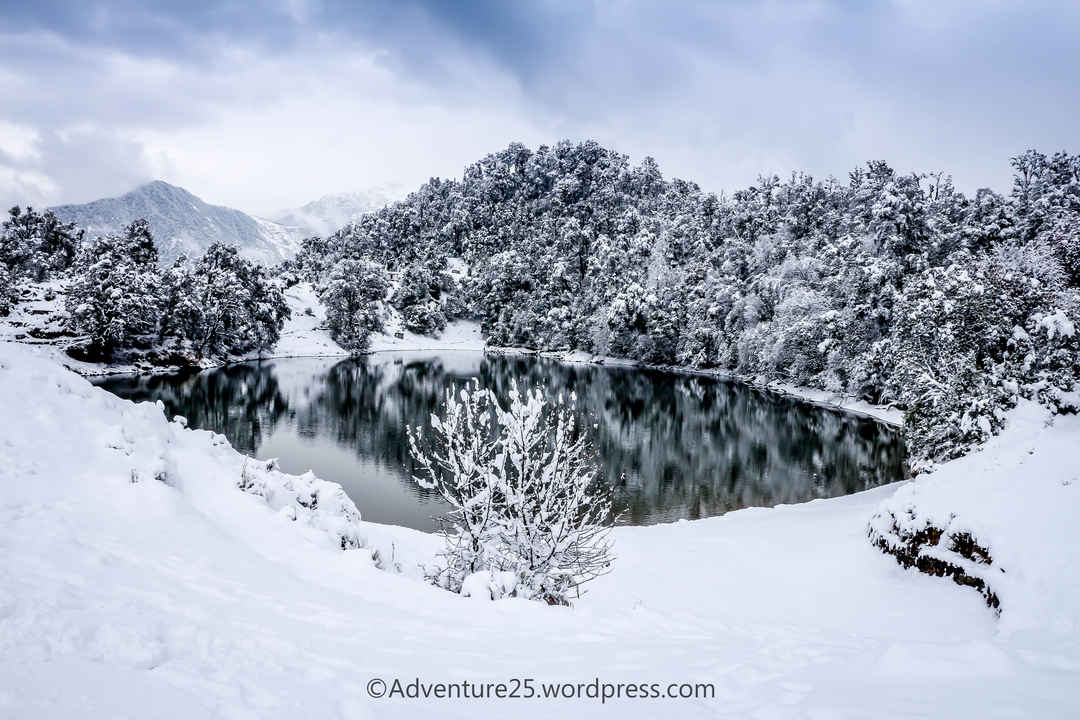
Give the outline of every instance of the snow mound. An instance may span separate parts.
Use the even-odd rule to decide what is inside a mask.
[[[957,582],[979,588],[992,606],[1000,604],[1004,629],[1049,625],[1080,630],[1080,546],[1073,539],[1080,525],[1080,415],[1050,416],[1045,408],[1031,401],[1023,401],[1010,413],[1005,431],[987,442],[983,449],[942,465],[933,472],[908,483],[883,502],[869,523],[870,540],[908,565],[914,564],[932,574],[952,576]]]

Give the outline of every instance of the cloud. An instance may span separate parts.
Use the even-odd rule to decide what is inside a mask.
[[[0,87],[0,149],[4,173],[0,201],[47,197],[49,202],[85,201],[158,176],[212,200],[263,214],[335,191],[353,190],[388,181],[416,184],[433,175],[458,175],[463,165],[516,139],[532,145],[589,136],[634,156],[655,155],[666,174],[693,178],[709,189],[736,189],[763,173],[843,174],[866,159],[885,158],[902,170],[949,170],[967,191],[986,184],[1008,189],[1008,157],[1030,147],[1076,150],[1075,118],[1080,107],[1072,70],[1080,64],[1080,8],[1040,2],[859,2],[840,0],[696,2],[472,2],[281,0],[247,3],[128,1],[71,4],[47,1],[0,10]]]
[[[0,121],[0,156],[6,156],[10,161],[23,162],[36,160],[41,156],[38,147],[40,135],[34,128],[7,122]]]

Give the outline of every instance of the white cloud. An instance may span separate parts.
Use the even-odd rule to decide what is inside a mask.
[[[20,204],[25,205],[46,206],[54,203],[58,196],[60,188],[54,180],[44,173],[33,170],[21,169],[0,164],[0,198],[16,198]],[[5,205],[5,209],[16,202],[12,202]]]
[[[32,161],[40,157],[38,146],[40,139],[40,135],[34,128],[0,120],[0,155],[5,155],[11,160],[18,162]]]

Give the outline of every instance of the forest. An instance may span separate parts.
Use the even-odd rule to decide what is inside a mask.
[[[985,188],[968,198],[945,173],[900,174],[883,161],[873,161],[851,171],[845,181],[796,173],[783,180],[771,175],[729,195],[708,193],[690,181],[664,179],[654,159],[632,166],[628,157],[591,142],[562,142],[533,151],[517,143],[468,167],[460,180],[433,179],[408,197],[330,235],[308,239],[283,274],[321,284],[357,277],[350,294],[338,286],[336,296],[360,299],[327,308],[331,318],[354,318],[369,288],[382,282],[348,269],[364,263],[398,273],[402,281],[392,300],[417,331],[435,331],[453,317],[477,319],[489,344],[549,350],[575,349],[662,365],[712,369],[843,393],[906,410],[905,434],[915,463],[956,457],[1003,428],[1006,411],[1021,398],[1032,398],[1061,413],[1079,410],[1080,339],[1075,331],[1080,318],[1080,156],[1028,151],[1011,159],[1015,180],[1007,196]],[[463,258],[471,270],[459,288],[446,271],[448,258]]]

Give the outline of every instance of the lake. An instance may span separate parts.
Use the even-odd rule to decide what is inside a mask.
[[[293,474],[312,469],[319,477],[341,483],[367,520],[429,530],[446,507],[439,498],[413,483],[405,427],[425,423],[440,406],[446,389],[476,378],[504,399],[512,383],[542,386],[548,395],[575,391],[582,420],[587,421],[605,481],[613,487],[620,524],[642,525],[715,516],[739,508],[794,503],[849,494],[906,477],[905,445],[895,429],[870,419],[808,404],[732,381],[633,368],[564,364],[543,358],[487,355],[469,350],[435,353],[379,353],[356,359],[302,358],[235,364],[210,370],[173,375],[109,377],[94,382],[117,395],[137,401],[162,401],[170,415],[185,415],[191,427],[222,432],[239,451],[261,459],[278,458],[282,469]]]

